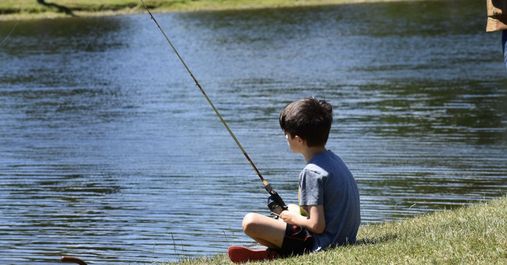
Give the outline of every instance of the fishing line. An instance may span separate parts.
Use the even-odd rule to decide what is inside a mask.
[[[9,32],[0,43],[0,47],[3,46],[4,42],[7,40],[16,28],[19,23],[19,20],[16,21],[16,22]]]
[[[237,145],[243,154],[258,176],[262,182],[264,187],[271,195],[278,196],[278,194],[271,187],[269,183],[262,175],[238,139],[211,100],[184,60],[163,29],[145,4],[144,0],[140,0],[144,8],[148,13],[153,21],[156,25],[165,38],[167,42],[177,56],[179,60],[183,65],[186,70],[191,77],[198,88],[217,116]]]

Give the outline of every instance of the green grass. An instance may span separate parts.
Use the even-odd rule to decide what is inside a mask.
[[[254,0],[154,0],[145,0],[146,4],[157,12],[179,12],[183,11],[216,10],[245,9],[275,7],[303,6],[308,5],[318,5],[363,2],[396,1],[397,0]],[[143,11],[142,7],[139,0],[47,0],[46,2],[60,5],[71,9],[75,15],[79,16],[102,15],[121,14],[139,12]],[[61,17],[66,15],[58,12],[56,8],[48,7],[38,4],[36,0],[0,0],[0,19],[25,19],[30,18]],[[416,0],[404,0],[407,1],[418,1]]]
[[[454,210],[444,211],[420,216],[403,221],[361,226],[358,237],[359,244],[303,256],[256,264],[284,265],[293,264],[489,264],[507,264],[507,196],[482,204],[478,204]],[[191,265],[214,264],[231,264],[225,254],[205,259],[184,260],[178,263],[168,263],[168,264]]]
[[[137,7],[139,2],[135,0],[64,0],[47,0],[47,3],[52,3],[64,6],[70,8],[74,11],[86,11],[90,12],[103,11],[113,11],[133,8]],[[36,0],[2,0],[0,3],[0,14],[19,13],[37,14],[40,13],[56,13],[56,9],[44,6],[45,5],[38,4]],[[148,0],[147,3],[152,2],[163,2],[161,1],[152,1]]]

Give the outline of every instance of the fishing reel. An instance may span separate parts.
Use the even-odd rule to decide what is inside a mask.
[[[267,206],[273,215],[275,215],[276,219],[280,215],[282,211],[287,210],[288,208],[278,194],[274,195],[272,195],[268,197],[267,202]]]

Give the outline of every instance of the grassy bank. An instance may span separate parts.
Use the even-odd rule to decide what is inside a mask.
[[[278,265],[293,264],[507,264],[507,196],[484,204],[478,204],[451,211],[445,211],[421,216],[397,222],[362,226],[359,232],[359,244],[352,246],[338,248],[320,253],[266,263]],[[226,264],[230,263],[225,255],[221,255],[214,258],[183,261],[177,264],[183,265]]]
[[[139,0],[45,0],[50,5],[41,5],[35,0],[2,0],[0,3],[0,20],[17,19],[44,18],[62,17],[71,15],[78,16],[90,16],[111,15],[133,13],[144,11],[143,10]],[[144,0],[149,7],[157,12],[173,12],[207,10],[221,10],[244,9],[275,7],[305,6],[314,5],[323,5],[366,2],[393,1],[396,0],[257,0],[255,1],[247,0],[150,0]],[[404,0],[407,1],[416,1],[414,0]]]

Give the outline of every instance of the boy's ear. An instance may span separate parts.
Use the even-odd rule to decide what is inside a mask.
[[[294,137],[297,142],[299,143],[303,143],[306,141],[304,139],[297,135],[294,136]]]

